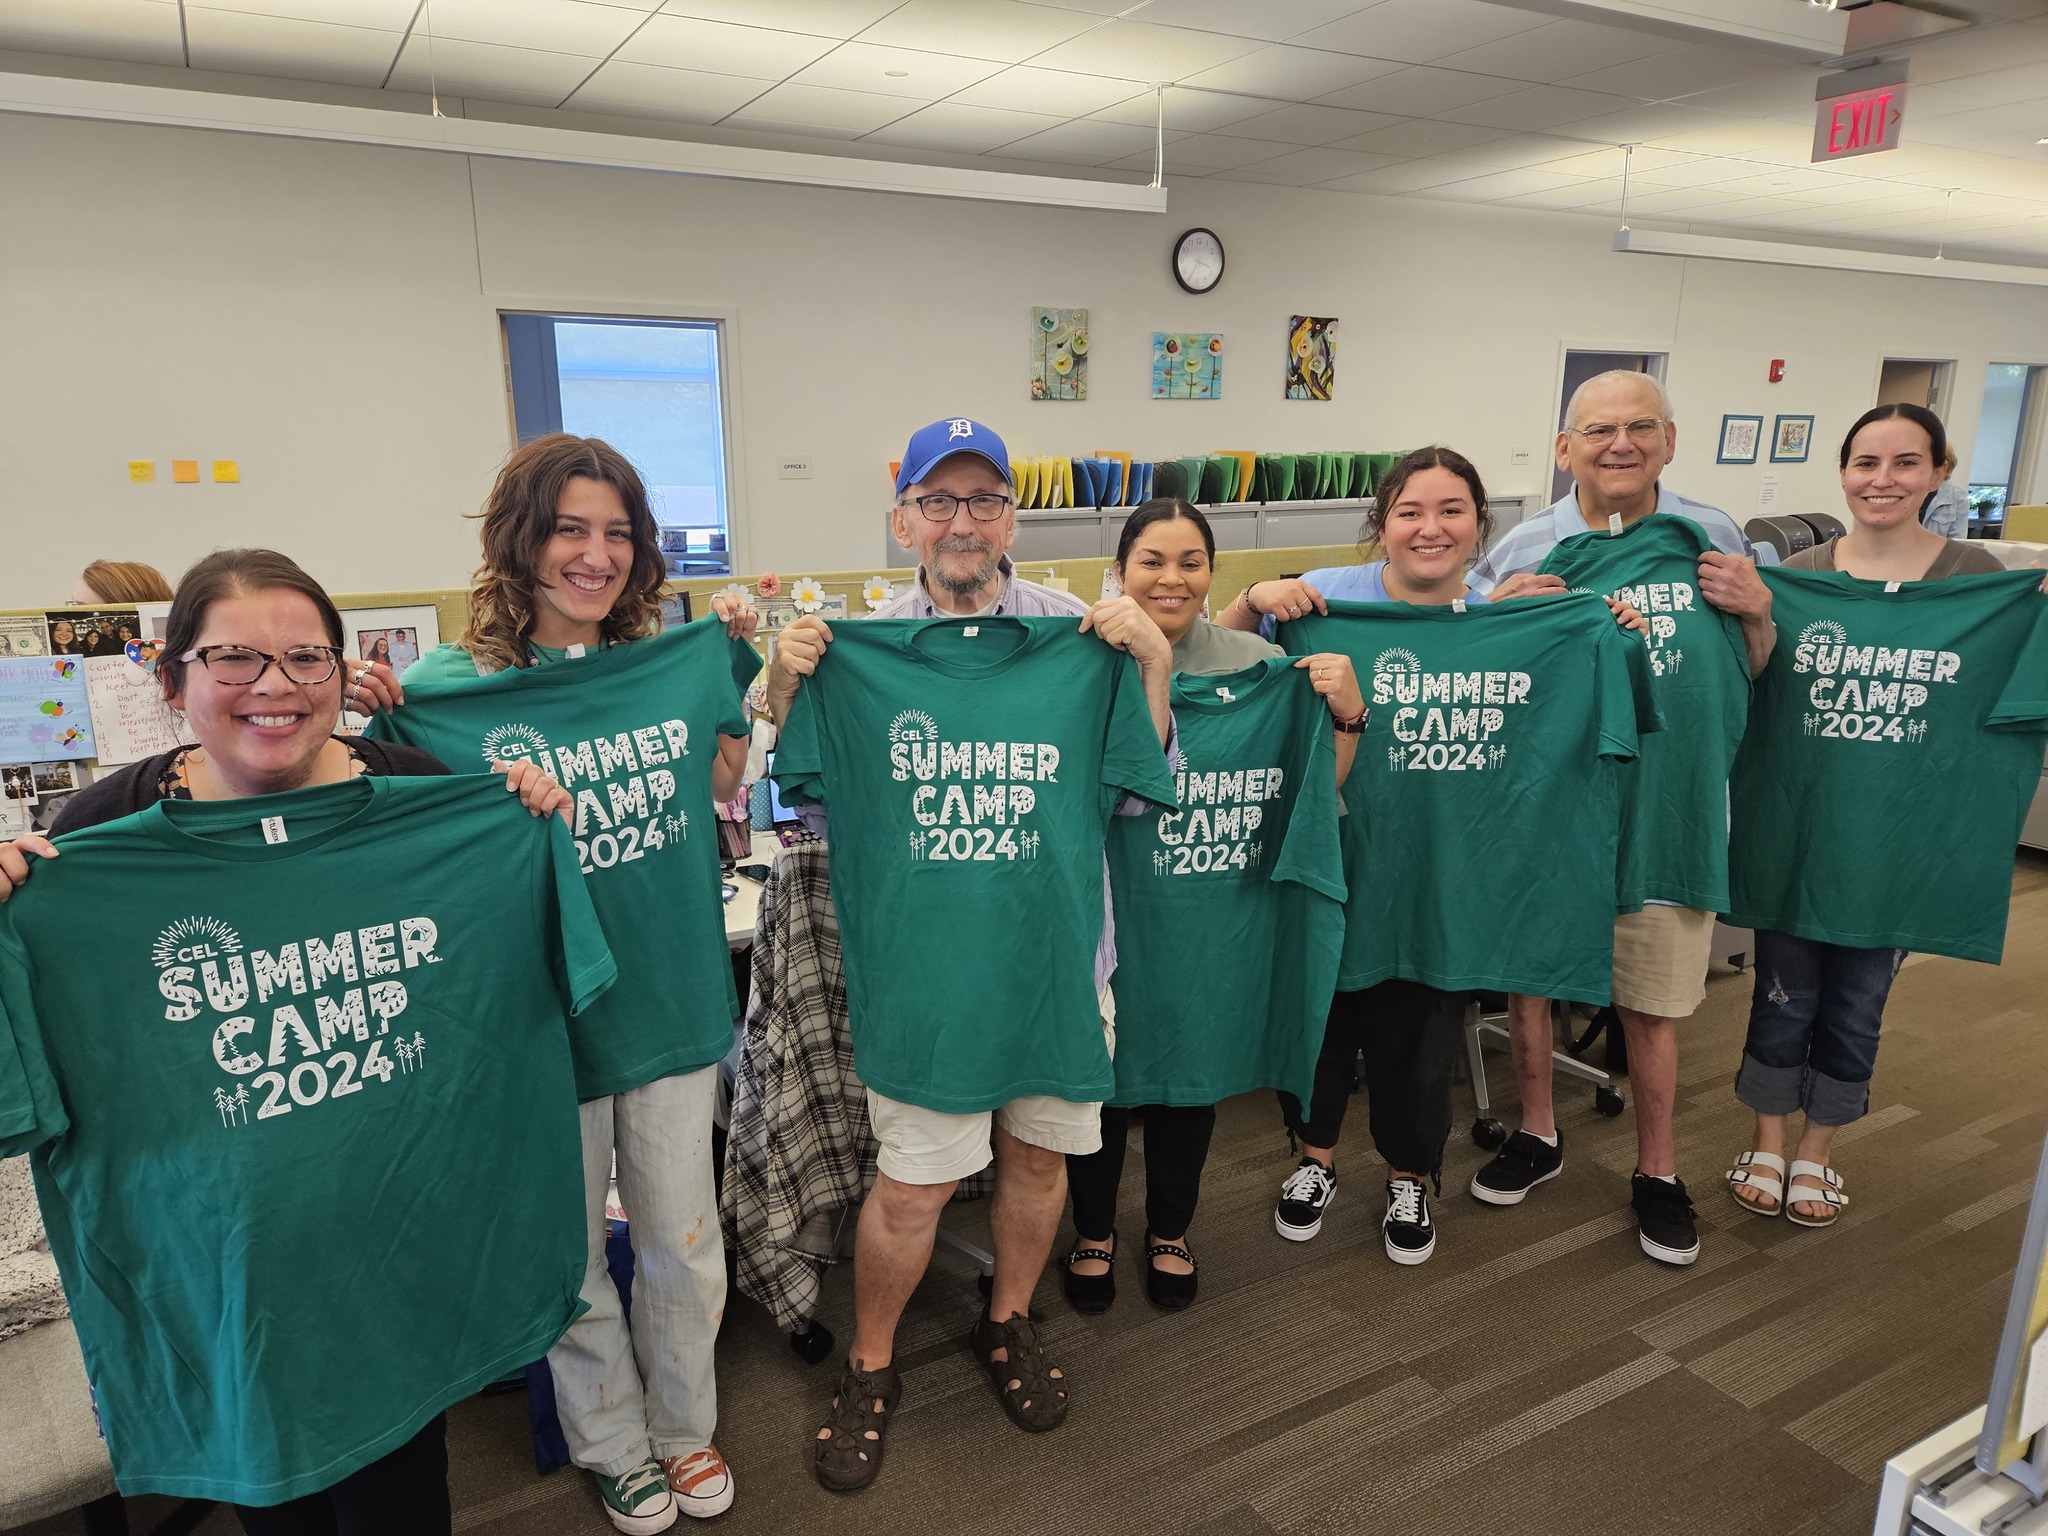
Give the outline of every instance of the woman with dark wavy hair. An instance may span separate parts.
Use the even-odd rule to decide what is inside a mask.
[[[589,1018],[603,1037],[600,1055],[578,1060],[590,1249],[582,1293],[589,1307],[548,1354],[570,1456],[595,1476],[608,1517],[624,1533],[649,1533],[729,1508],[735,1484],[714,1442],[716,1391],[713,1352],[726,1281],[710,1151],[718,1062],[731,1047],[732,1011],[706,1001],[728,991],[730,970],[715,880],[714,806],[739,792],[747,745],[728,639],[751,640],[759,615],[723,593],[711,600],[724,635],[694,624],[662,636],[659,607],[666,570],[647,493],[635,466],[605,441],[557,432],[523,444],[506,461],[480,515],[482,552],[461,637],[405,667],[406,703],[373,721],[372,732],[442,749],[452,762],[475,764],[505,750],[489,727],[517,721],[525,753],[553,754],[579,793],[574,829],[593,897],[620,967],[620,982]],[[607,1194],[615,1167],[637,1263],[630,1322],[606,1264]]]

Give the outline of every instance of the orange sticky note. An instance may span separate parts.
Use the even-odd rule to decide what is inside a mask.
[[[172,476],[174,483],[187,484],[196,484],[200,481],[198,461],[193,460],[174,460],[172,462]]]
[[[213,461],[212,468],[213,480],[217,483],[239,483],[238,461],[226,461]]]
[[[132,483],[146,483],[153,482],[157,476],[154,461],[128,461],[128,473]]]

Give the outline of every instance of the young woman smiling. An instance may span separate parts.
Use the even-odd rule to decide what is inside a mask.
[[[1283,653],[1267,639],[1211,624],[1203,612],[1214,575],[1214,538],[1204,514],[1186,501],[1163,497],[1133,510],[1122,531],[1114,567],[1121,589],[1152,618],[1171,645],[1173,674],[1219,675],[1237,672]],[[1147,1195],[1146,1290],[1154,1304],[1171,1311],[1184,1308],[1196,1297],[1196,1262],[1185,1243],[1215,1122],[1214,1104],[1143,1106]],[[1064,1267],[1063,1288],[1077,1311],[1101,1312],[1114,1300],[1115,1215],[1132,1106],[1104,1103],[1100,1151],[1066,1158],[1078,1240]],[[1313,690],[1325,700],[1335,721],[1358,723],[1365,709],[1348,656],[1303,656],[1294,666],[1308,670]],[[1141,926],[1157,915],[1122,899],[1117,908],[1118,930],[1136,941]],[[1336,780],[1341,785],[1356,748],[1356,733],[1336,731]]]
[[[1735,1092],[1757,1117],[1752,1149],[1738,1158],[1727,1176],[1733,1197],[1756,1214],[1815,1228],[1831,1225],[1846,1202],[1841,1179],[1828,1162],[1836,1132],[1867,1112],[1884,1007],[1905,951],[1853,948],[1759,929],[1752,1010]],[[1909,582],[2001,571],[2004,565],[1981,545],[1943,536],[1919,523],[1920,508],[1945,475],[1946,432],[1939,418],[1921,406],[1889,403],[1865,412],[1845,437],[1839,455],[1840,484],[1854,525],[1846,534],[1786,560],[1787,568],[1843,572],[1863,580]],[[1806,1120],[1788,1171],[1784,1154],[1792,1111],[1803,1110]]]

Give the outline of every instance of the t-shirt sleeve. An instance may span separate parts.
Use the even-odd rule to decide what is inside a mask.
[[[1162,807],[1174,808],[1177,801],[1165,748],[1161,745],[1146,699],[1136,660],[1123,652],[1111,674],[1111,699],[1102,760],[1102,784],[1107,790],[1120,791]]]
[[[723,723],[719,728],[722,735],[747,735],[748,724],[744,707],[744,700],[748,689],[764,669],[762,660],[752,643],[727,636],[729,668],[735,685],[737,729],[727,730]]]
[[[823,756],[823,725],[818,683],[815,677],[800,684],[777,736],[774,776],[785,804],[824,804],[829,800]]]
[[[2039,610],[2029,637],[2022,648],[2006,685],[1986,721],[1987,726],[1998,728],[2038,729],[2048,725],[2048,601],[2037,596],[2031,599]]]
[[[1301,783],[1297,789],[1286,838],[1271,878],[1295,882],[1342,903],[1347,897],[1338,821],[1338,790],[1335,778],[1335,746],[1325,707],[1316,702],[1311,731],[1312,743]]]
[[[1625,633],[1612,623],[1603,623],[1595,655],[1596,714],[1599,736],[1598,756],[1629,760],[1638,756],[1639,734],[1645,729],[1644,720],[1654,721],[1646,729],[1660,729],[1662,723],[1650,691],[1649,668],[1643,646],[1632,632]]]
[[[569,827],[558,815],[545,817],[552,900],[543,905],[552,931],[546,937],[558,941],[557,979],[568,1013],[577,1016],[611,987],[617,976],[616,964],[592,904]]]
[[[25,959],[12,932],[0,932],[0,1157],[24,1153],[65,1132],[69,1119],[43,1049]]]

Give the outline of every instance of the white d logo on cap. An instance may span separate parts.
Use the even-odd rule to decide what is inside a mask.
[[[971,438],[973,431],[973,424],[969,419],[963,418],[949,420],[949,441],[960,438],[967,437]]]

